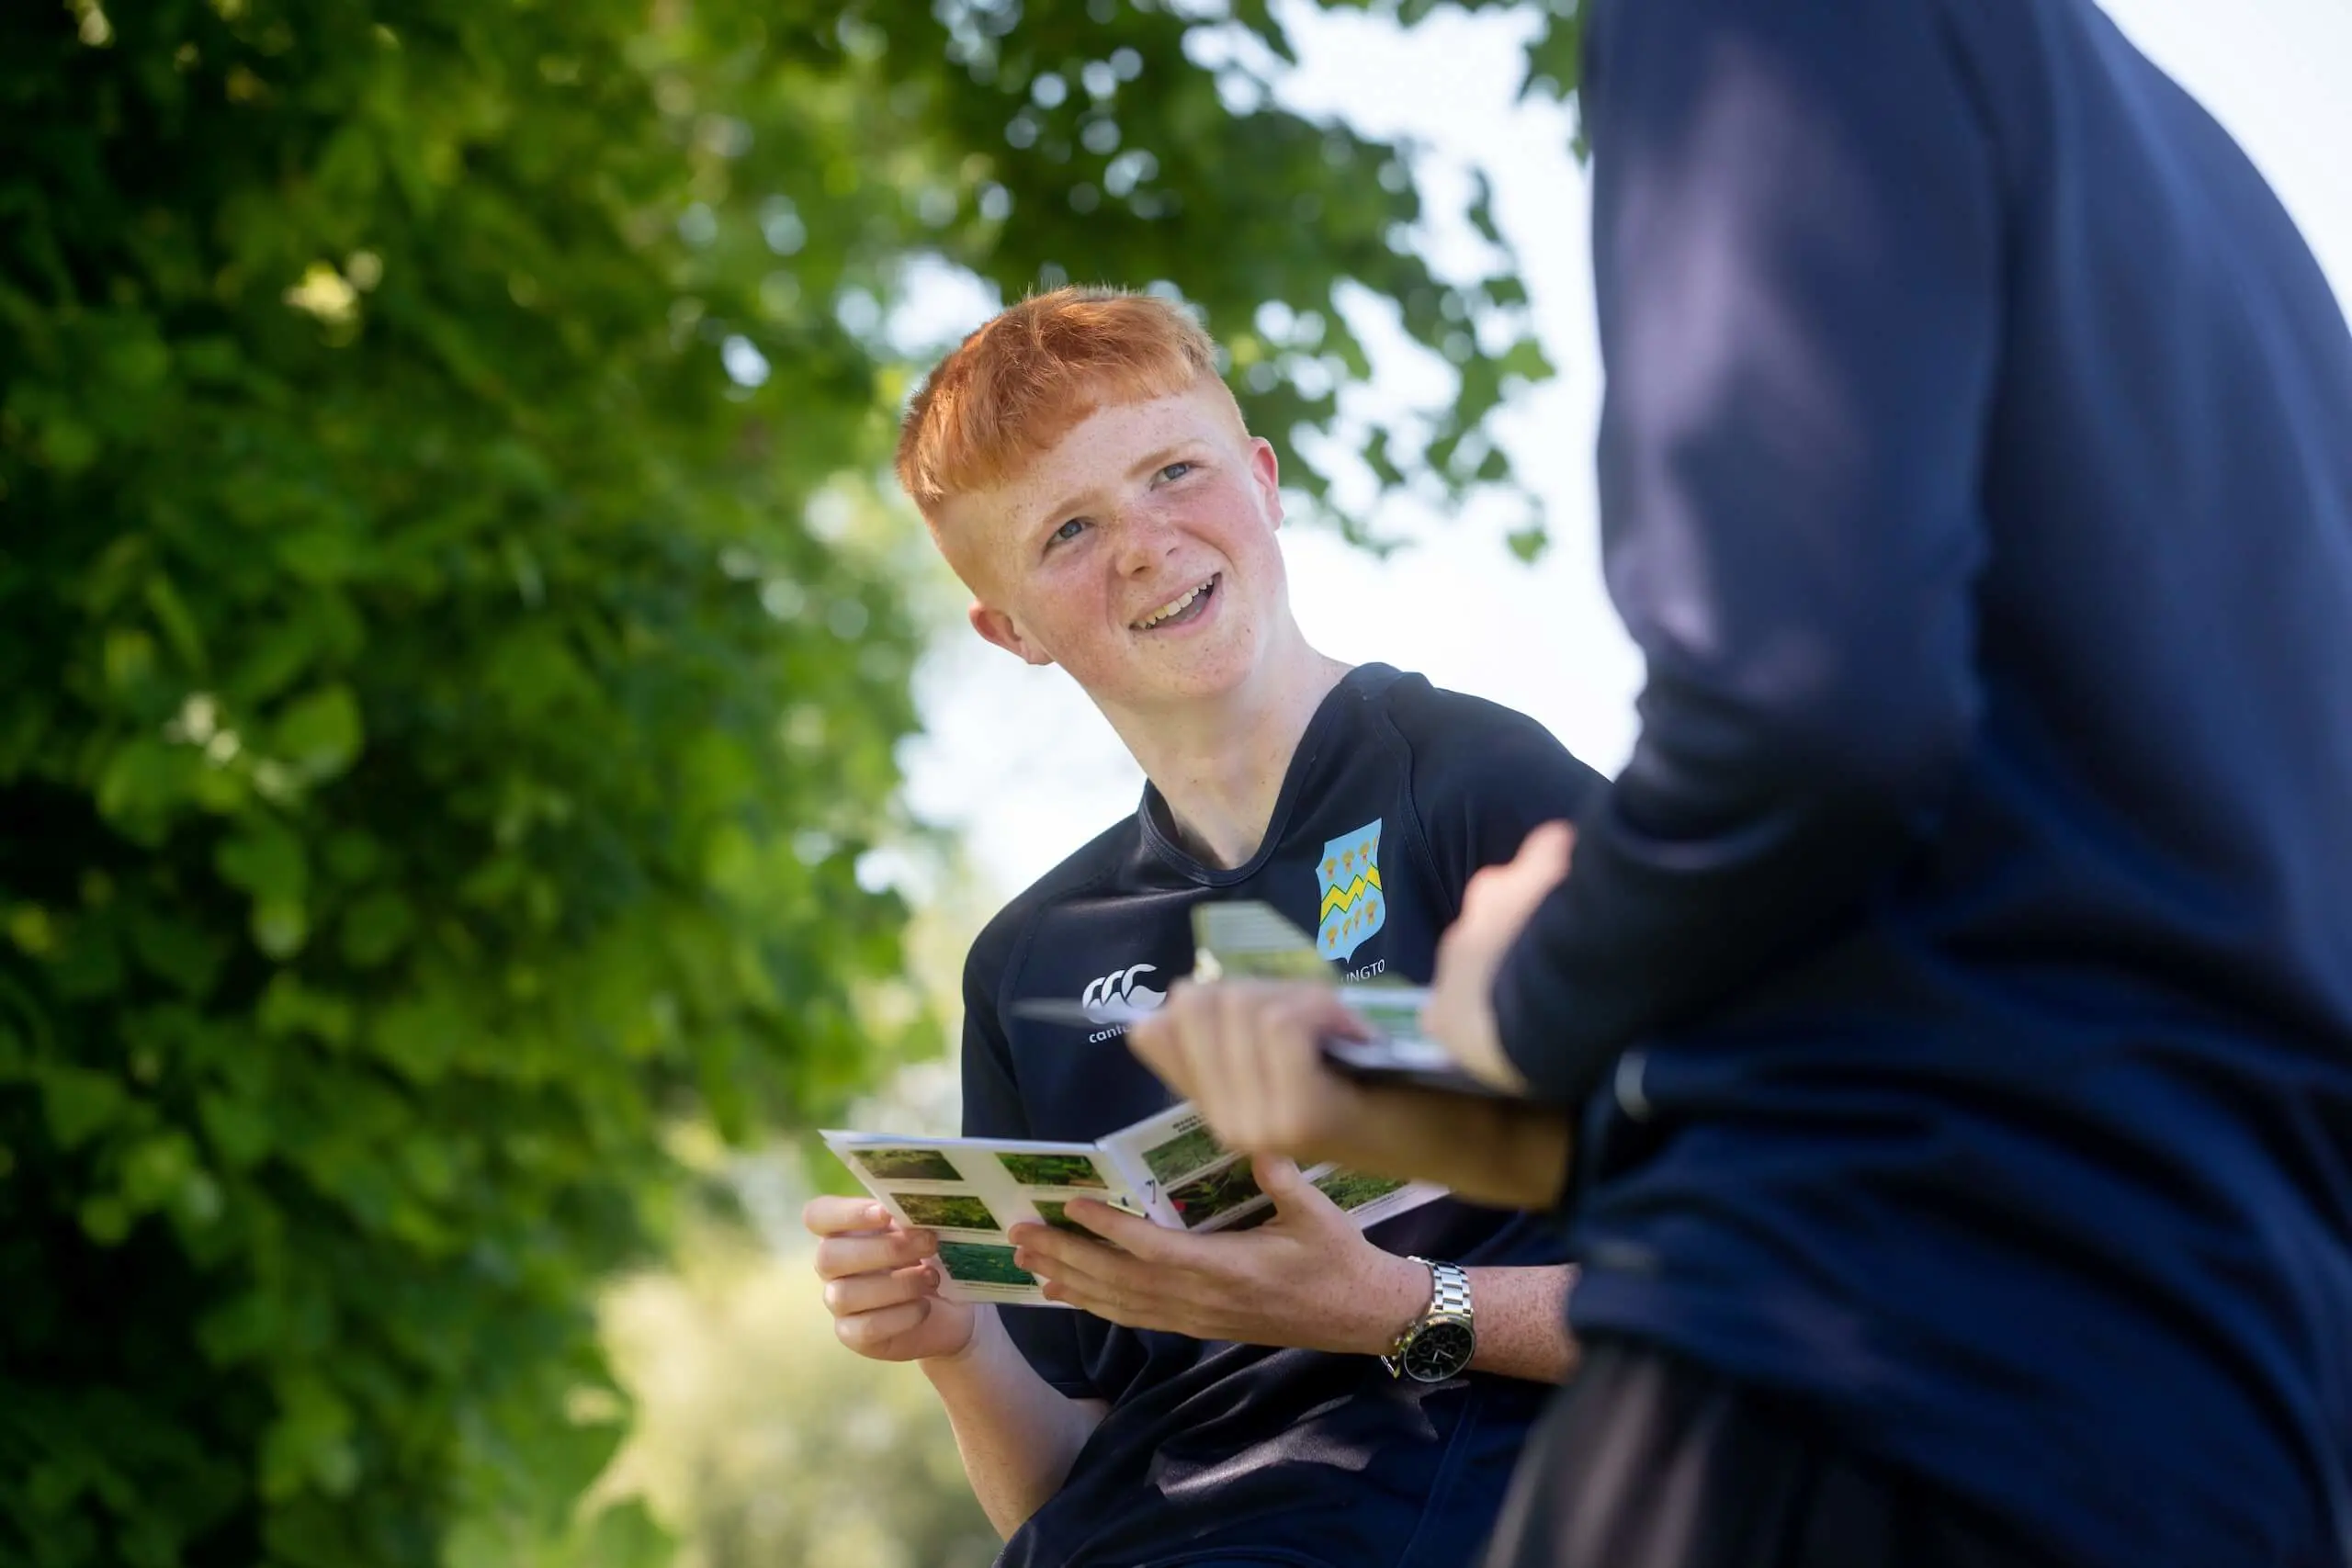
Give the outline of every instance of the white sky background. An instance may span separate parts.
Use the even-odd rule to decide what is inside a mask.
[[[1302,60],[1279,96],[1314,118],[1336,117],[1381,140],[1408,136],[1430,150],[1421,168],[1432,214],[1458,210],[1462,161],[1477,158],[1495,181],[1497,217],[1518,253],[1538,329],[1560,373],[1511,414],[1504,445],[1550,508],[1553,547],[1536,568],[1521,566],[1500,543],[1506,518],[1444,518],[1405,500],[1378,510],[1378,532],[1416,541],[1383,562],[1312,525],[1283,530],[1295,608],[1311,643],[1348,661],[1384,660],[1532,714],[1589,763],[1613,773],[1630,750],[1640,669],[1600,584],[1591,454],[1600,385],[1591,313],[1585,176],[1566,152],[1569,119],[1557,107],[1513,103],[1525,19],[1440,13],[1409,34],[1365,13],[1324,14],[1296,0],[1278,6]],[[1010,897],[1134,806],[1142,778],[1100,716],[1059,670],[1031,670],[956,626],[946,630],[918,681],[926,733],[906,750],[910,804],[922,819],[959,829],[994,895]],[[2352,0],[2108,0],[2107,8],[2145,51],[2202,100],[2250,153],[2300,223],[2343,299],[2352,300]],[[1425,404],[1434,382],[1400,334],[1358,319],[1380,372],[1367,397]],[[930,341],[953,340],[991,308],[967,285],[944,281],[912,305],[907,329]],[[1442,275],[1473,267],[1484,246],[1459,222],[1436,226],[1428,254]]]

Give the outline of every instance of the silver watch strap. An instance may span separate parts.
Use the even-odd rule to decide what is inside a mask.
[[[1429,1304],[1399,1335],[1390,1350],[1378,1358],[1392,1377],[1402,1376],[1401,1356],[1428,1325],[1449,1317],[1475,1326],[1475,1316],[1468,1274],[1458,1266],[1411,1255],[1409,1260],[1420,1264],[1431,1273],[1431,1296]]]
[[[1422,1316],[1422,1324],[1443,1316],[1471,1321],[1474,1314],[1469,1278],[1465,1270],[1453,1264],[1416,1258],[1431,1270],[1433,1289],[1431,1303]]]

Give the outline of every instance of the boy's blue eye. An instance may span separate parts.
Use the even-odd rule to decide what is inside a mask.
[[[1073,518],[1061,525],[1051,536],[1051,543],[1065,543],[1078,536],[1088,525],[1084,519]]]
[[[1181,478],[1193,469],[1193,465],[1187,461],[1181,460],[1166,466],[1159,471],[1159,476],[1164,481]]]

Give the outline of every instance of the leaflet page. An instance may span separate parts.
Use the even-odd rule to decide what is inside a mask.
[[[913,1137],[830,1129],[821,1134],[830,1148],[882,1203],[905,1224],[935,1232],[945,1295],[958,1301],[1048,1305],[1035,1277],[1017,1266],[1007,1229],[1030,1220],[1091,1236],[1065,1213],[1069,1201],[1087,1197],[1143,1214],[1148,1206],[1097,1146],[1082,1144]]]
[[[1305,1173],[1311,1183],[1346,1213],[1363,1230],[1447,1195],[1447,1189],[1437,1184],[1411,1181],[1350,1171],[1331,1164],[1308,1168]]]
[[[1200,1234],[1247,1229],[1273,1217],[1273,1205],[1259,1187],[1250,1159],[1223,1147],[1190,1102],[1181,1102],[1164,1112],[1104,1137],[1101,1145],[1145,1197],[1148,1213],[1159,1223]],[[1306,1178],[1362,1229],[1445,1195],[1443,1187],[1365,1175],[1327,1164],[1306,1168]]]
[[[1367,1023],[1374,1037],[1366,1040],[1329,1038],[1323,1043],[1323,1055],[1333,1067],[1359,1080],[1483,1098],[1502,1098],[1504,1092],[1464,1073],[1443,1047],[1420,1033],[1420,1015],[1428,1004],[1429,991],[1417,987],[1378,987],[1369,984],[1346,987],[1340,994],[1342,1002]]]
[[[1141,1187],[1149,1215],[1165,1226],[1196,1232],[1238,1229],[1272,1217],[1272,1208],[1257,1185],[1247,1159],[1222,1146],[1190,1102],[1181,1102],[1162,1112],[1102,1138],[1102,1148]]]

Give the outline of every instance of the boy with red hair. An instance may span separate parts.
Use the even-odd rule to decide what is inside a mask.
[[[1104,290],[1061,289],[1006,310],[937,367],[907,412],[898,472],[974,600],[969,621],[982,638],[1034,664],[1060,663],[1101,709],[1148,776],[1141,806],[1007,906],[975,942],[965,972],[965,1129],[970,1135],[1088,1141],[1165,1107],[1168,1091],[1122,1047],[1112,1002],[1149,1007],[1192,963],[1191,908],[1204,898],[1263,898],[1317,936],[1342,979],[1430,976],[1436,942],[1477,867],[1509,858],[1535,823],[1574,813],[1600,779],[1528,718],[1376,664],[1350,669],[1307,645],[1287,603],[1275,454],[1247,430],[1203,331],[1171,302]],[[1568,1275],[1556,1237],[1537,1219],[1444,1199],[1362,1231],[1288,1161],[1260,1161],[1253,1175],[1275,1204],[1272,1220],[1240,1234],[1182,1235],[1095,1203],[1068,1205],[1091,1237],[1033,1225],[1016,1230],[1017,1260],[1073,1311],[965,1305],[939,1295],[933,1240],[863,1199],[817,1199],[807,1213],[839,1338],[865,1356],[921,1363],[946,1404],[971,1481],[1016,1564],[1453,1568],[1476,1557],[1546,1385],[1566,1377],[1573,1353],[1558,1325]],[[1566,1122],[1555,1113],[1369,1095],[1366,1115],[1399,1108],[1396,1134],[1461,1193],[1557,1190],[1566,1165]],[[1105,1012],[1091,1032],[1014,1017],[1012,1002],[1060,996]],[[1331,908],[1339,845],[1379,895]]]

